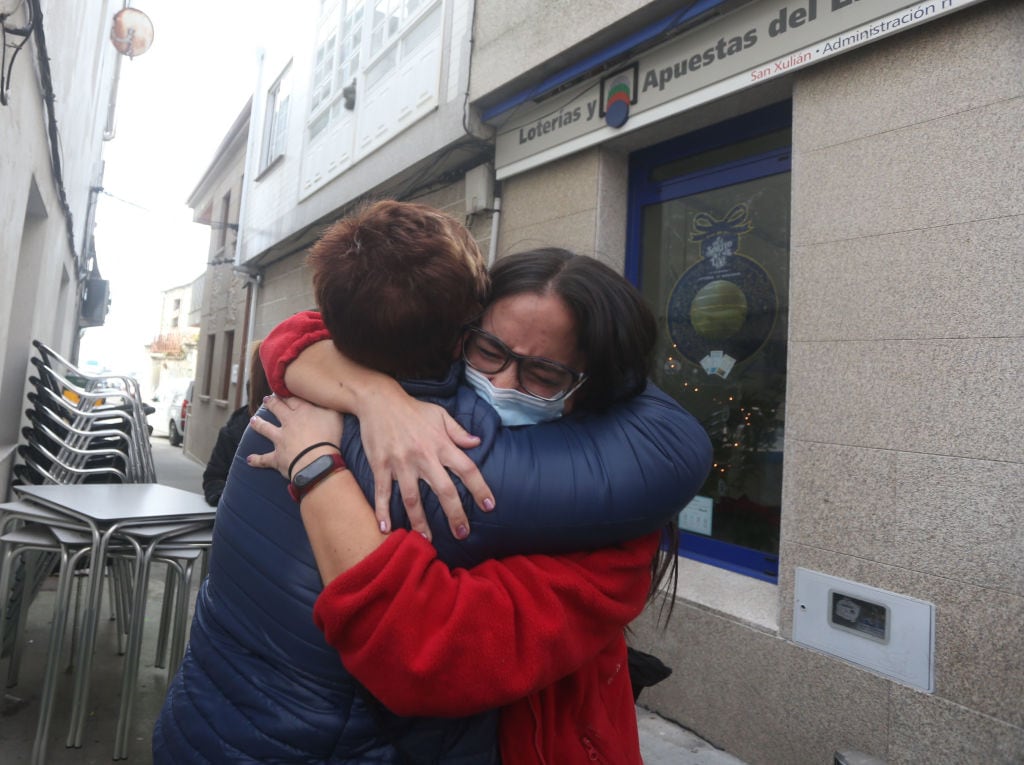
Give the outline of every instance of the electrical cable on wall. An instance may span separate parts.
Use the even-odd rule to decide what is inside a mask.
[[[76,263],[81,264],[75,244],[73,218],[64,183],[61,158],[61,146],[55,111],[55,98],[43,23],[43,15],[39,0],[28,0],[22,4],[28,8],[28,21],[25,26],[18,28],[9,28],[5,22],[12,14],[0,15],[0,26],[2,30],[3,65],[0,69],[0,103],[7,105],[7,97],[10,85],[11,70],[16,56],[31,35],[35,43],[40,84],[47,115],[47,136],[50,149],[50,164],[58,199],[65,221],[70,252]],[[7,35],[24,36],[23,40],[15,47],[7,43]],[[10,61],[7,60],[7,48],[14,48]]]
[[[55,97],[43,24],[43,15],[39,0],[29,0],[34,24],[33,30],[43,96],[47,111],[51,166],[61,208],[65,218],[69,247],[73,258],[78,263],[79,259],[75,244],[72,212],[69,204],[63,178],[60,148],[60,140],[55,111]]]

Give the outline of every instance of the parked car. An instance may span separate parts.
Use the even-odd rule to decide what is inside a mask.
[[[155,412],[147,418],[153,429],[153,435],[168,437],[171,446],[180,446],[183,442],[188,410],[195,382],[184,378],[170,380],[161,384],[151,399]]]
[[[194,381],[189,381],[186,390],[178,408],[171,411],[172,418],[169,422],[169,440],[172,446],[181,446],[184,438],[187,418],[189,413],[193,394],[194,385]]]

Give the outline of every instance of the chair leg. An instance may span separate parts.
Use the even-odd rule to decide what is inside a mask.
[[[121,699],[115,736],[114,760],[127,759],[128,731],[137,682],[139,660],[144,625],[149,574],[153,548],[149,547],[137,562],[137,575],[131,614],[129,635],[122,676]]]
[[[117,623],[116,631],[117,639],[117,655],[124,655],[125,650],[124,641],[128,628],[130,607],[129,603],[130,591],[130,564],[122,558],[115,558],[111,560],[110,569],[115,591],[113,606],[116,613]]]
[[[115,633],[117,641],[117,655],[123,655],[123,636],[122,627],[124,617],[123,613],[122,592],[123,586],[121,581],[120,562],[113,558],[108,565],[109,572],[111,607],[112,614],[111,618],[115,623]]]
[[[175,567],[172,562],[168,561],[158,635],[155,660],[155,665],[158,669],[167,667],[168,633],[174,630],[176,622],[175,604],[176,600],[175,595],[179,577],[175,571]]]
[[[27,618],[30,595],[28,585],[32,572],[32,566],[23,554],[22,559],[25,563],[25,575],[22,581],[22,590],[18,618],[14,628],[15,640],[12,650],[8,670],[7,687],[13,687],[17,685],[20,666],[24,645],[24,633],[27,623]]]
[[[130,627],[131,611],[133,600],[133,592],[135,573],[134,563],[127,559],[122,558],[120,561],[120,575],[122,594],[122,604],[121,608],[122,614],[121,629],[124,636],[127,637]]]
[[[53,547],[30,544],[20,546],[5,543],[2,547],[2,561],[0,565],[0,588],[7,588],[15,560],[20,559],[24,564],[25,576],[22,583],[29,583],[32,577],[40,573],[32,569],[43,569],[48,577],[55,560],[59,563],[58,572],[58,585],[55,598],[42,686],[40,693],[40,705],[31,759],[32,765],[44,765],[47,739],[56,690],[63,640],[70,603],[70,593],[74,566],[89,549],[79,549],[70,559],[68,549],[62,545]],[[9,676],[12,682],[16,681],[21,658],[21,647],[25,642],[23,633],[27,622],[29,597],[22,597],[19,608],[21,617],[17,627],[16,651],[12,655]]]
[[[189,607],[191,596],[191,585],[194,571],[195,560],[189,560],[185,562],[181,585],[180,586],[181,594],[178,602],[174,628],[173,639],[168,665],[168,672],[171,677],[175,673],[183,658],[186,641],[186,634],[189,621]]]
[[[82,585],[82,575],[74,569],[68,572],[69,577],[73,577],[75,584],[75,600],[74,611],[72,621],[72,630],[70,648],[68,659],[68,663],[65,669],[66,673],[70,674],[74,671],[75,663],[77,635],[79,634],[80,624],[80,619],[79,617]]]
[[[12,599],[11,575],[14,559],[14,551],[13,546],[5,542],[0,544],[0,648],[4,645],[7,628],[10,603]],[[10,625],[14,632],[15,637],[12,643],[11,656],[11,663],[14,659],[14,644],[17,640],[17,624],[12,620]]]
[[[107,577],[110,602],[110,612],[109,621],[117,621],[117,608],[115,592],[115,578],[112,564],[106,568],[105,572]]]
[[[95,586],[90,585],[87,591],[89,596],[80,621],[80,646],[72,650],[72,662],[75,662],[75,681],[72,693],[72,709],[66,746],[80,749],[83,740],[93,657],[102,597],[102,580]],[[109,540],[109,530],[91,550],[88,568],[90,577],[105,565],[107,544]]]
[[[60,562],[60,570],[51,628],[45,673],[40,698],[40,709],[31,761],[32,765],[43,765],[45,762],[47,739],[55,699],[58,673],[57,669],[60,659],[70,602],[72,572],[80,559],[89,550],[82,548],[69,558],[67,550],[62,548]]]

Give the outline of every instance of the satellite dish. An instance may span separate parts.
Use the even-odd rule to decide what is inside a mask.
[[[114,15],[110,36],[111,41],[115,48],[122,54],[132,58],[147,51],[153,42],[154,30],[152,23],[146,14],[136,9],[128,7],[121,10]]]

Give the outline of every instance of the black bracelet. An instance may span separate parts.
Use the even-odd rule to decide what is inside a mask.
[[[341,451],[339,445],[329,442],[318,442],[305,448],[298,453],[289,466],[288,473],[288,478],[291,482],[293,472],[298,461],[305,455],[311,451],[319,447],[324,446],[332,447]]]

